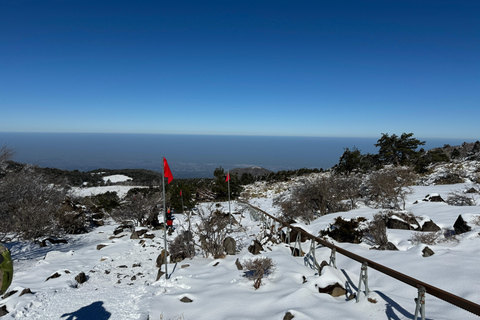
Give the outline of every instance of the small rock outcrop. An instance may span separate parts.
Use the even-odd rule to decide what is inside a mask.
[[[292,313],[288,312],[287,312],[283,318],[283,320],[290,320],[294,318],[294,315]]]
[[[471,227],[468,224],[463,218],[462,215],[459,215],[453,226],[456,234],[460,234],[471,231]]]
[[[427,246],[428,247],[425,247],[422,251],[422,256],[425,257],[429,257],[433,255],[434,255],[434,251],[432,250]]]
[[[224,249],[227,255],[235,255],[236,253],[236,240],[231,237],[226,237],[223,243]]]
[[[75,278],[75,280],[79,283],[77,284],[82,284],[86,282],[87,280],[87,278],[84,272],[82,272],[78,274]]]
[[[261,251],[264,251],[263,247],[259,241],[258,240],[254,240],[252,246],[251,244],[248,248],[248,251],[254,255],[256,255],[260,254]]]
[[[184,297],[181,299],[180,300],[181,302],[186,303],[191,303],[194,301],[189,298],[185,296],[186,297]]]

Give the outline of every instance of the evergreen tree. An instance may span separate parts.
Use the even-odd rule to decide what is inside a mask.
[[[399,137],[394,134],[390,136],[387,134],[382,133],[382,137],[378,140],[375,146],[380,148],[378,153],[381,161],[385,164],[395,164],[396,166],[409,164],[417,157],[418,153],[416,150],[419,145],[424,145],[426,141],[421,141],[417,139],[413,138],[413,133],[404,133]]]

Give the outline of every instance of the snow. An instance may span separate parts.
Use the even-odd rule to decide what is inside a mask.
[[[9,290],[18,292],[0,301],[10,312],[1,319],[219,319],[282,319],[287,311],[299,319],[414,319],[416,289],[372,269],[368,270],[370,292],[368,301],[362,292],[358,303],[345,297],[336,298],[318,292],[315,284],[330,284],[338,282],[352,292],[356,292],[359,281],[361,264],[337,253],[336,268],[324,268],[320,277],[304,263],[304,257],[291,257],[289,248],[284,244],[267,243],[261,255],[273,259],[276,265],[276,271],[263,280],[263,284],[258,290],[254,289],[251,281],[242,276],[243,272],[237,269],[235,262],[255,257],[246,249],[261,231],[260,223],[253,220],[247,212],[235,215],[244,228],[235,228],[231,235],[237,242],[238,254],[220,259],[206,258],[201,255],[167,266],[171,277],[167,280],[163,277],[156,281],[157,274],[156,259],[163,248],[163,231],[150,231],[156,238],[137,240],[131,239],[129,230],[112,238],[116,225],[111,221],[87,234],[69,236],[67,244],[57,244],[42,248],[30,243],[7,243],[12,252],[15,271],[13,282]],[[480,280],[478,274],[480,239],[480,227],[475,226],[472,231],[428,246],[436,253],[427,259],[421,256],[426,244],[414,244],[409,240],[414,230],[388,230],[389,239],[400,251],[374,251],[366,244],[334,243],[342,248],[476,303],[480,303]],[[474,220],[480,213],[479,207],[456,207],[442,203],[421,201],[428,194],[438,194],[445,199],[451,191],[468,189],[472,184],[414,186],[412,194],[408,197],[406,209],[415,215],[430,219],[442,228],[450,229],[460,213],[469,221]],[[479,319],[474,315],[427,294],[426,303],[427,319]],[[327,227],[339,216],[349,219],[361,216],[371,219],[379,210],[364,206],[355,210],[322,216],[308,225],[296,224],[314,235]],[[249,199],[250,203],[273,215],[278,215],[278,208],[273,207],[273,198],[279,192],[261,189],[254,192],[260,196]],[[122,195],[132,187],[110,186],[111,187],[77,188],[73,192],[80,195],[91,195],[113,190]],[[329,261],[331,250],[318,246],[314,252],[319,263],[324,260]],[[172,240],[187,222],[181,214],[175,214],[176,231],[167,239]],[[81,271],[87,275],[87,282],[78,285],[75,278]],[[240,204],[232,201],[232,212],[242,212]],[[30,288],[33,294],[19,295],[26,288]],[[308,251],[310,241],[301,244],[304,251]],[[185,297],[192,299],[191,304],[179,301]],[[45,280],[56,273],[61,275],[57,278]],[[221,203],[222,208],[228,211],[228,203]],[[100,243],[106,246],[98,250]],[[475,195],[478,204],[479,195]]]
[[[101,194],[108,192],[116,192],[118,197],[122,198],[126,196],[129,190],[133,188],[146,188],[142,186],[99,186],[97,187],[72,187],[70,192],[75,195],[81,197],[93,196]]]
[[[124,182],[128,181],[133,180],[133,179],[125,175],[118,174],[116,175],[111,175],[102,177],[102,179],[106,182],[110,181],[112,183]]]

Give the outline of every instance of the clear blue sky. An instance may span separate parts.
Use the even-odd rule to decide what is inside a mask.
[[[215,134],[349,137],[380,137],[381,133],[398,134],[412,131],[417,137],[480,139],[480,1],[392,1],[388,0],[374,1],[228,1],[48,0],[0,0],[0,132],[77,132]]]

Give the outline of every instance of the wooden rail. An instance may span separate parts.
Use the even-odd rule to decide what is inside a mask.
[[[447,302],[470,312],[476,315],[480,316],[480,305],[423,282],[373,261],[360,256],[335,245],[309,233],[300,228],[291,225],[248,203],[242,201],[242,203],[260,212],[281,224],[281,225],[292,229],[306,236],[306,237],[319,243],[323,246],[336,250],[336,252],[361,263],[367,263],[368,266],[376,270],[400,281],[416,288],[424,287],[427,293],[432,295]]]

